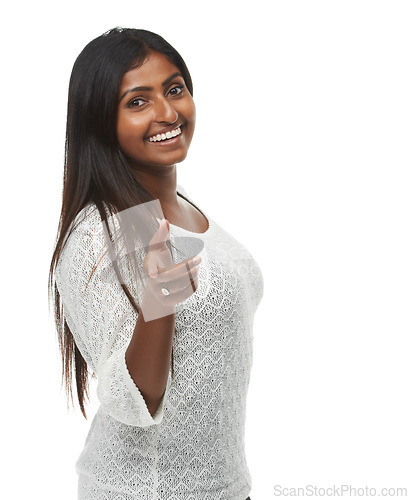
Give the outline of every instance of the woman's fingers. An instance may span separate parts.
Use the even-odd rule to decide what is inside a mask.
[[[150,287],[150,291],[153,295],[158,304],[162,304],[167,306],[174,305],[184,301],[188,298],[197,290],[198,286],[198,276],[188,282],[185,287],[179,290],[175,290],[171,291],[168,287],[159,286],[161,287]],[[162,290],[164,287],[169,293],[164,294]],[[153,302],[150,302],[151,307]],[[160,312],[160,309],[155,312]]]
[[[167,268],[159,268],[159,270],[161,281],[167,282],[171,281],[175,281],[185,276],[199,264],[202,260],[200,256],[194,256],[184,261]]]
[[[177,304],[187,299],[197,290],[199,281],[199,265],[201,260],[200,256],[197,260],[199,264],[193,264],[195,258],[193,257],[162,272],[159,272],[156,278],[152,279],[148,279],[148,288],[152,297],[160,304],[168,306]]]
[[[163,274],[159,273],[158,277],[154,279],[152,286],[161,290],[164,286],[170,293],[178,292],[183,289],[190,286],[191,282],[198,277],[199,271],[199,265],[193,266],[193,268],[186,270],[175,278],[171,279],[164,279]]]
[[[161,219],[158,229],[152,238],[149,243],[149,251],[154,250],[158,250],[163,249],[169,234],[169,227],[170,229],[169,222],[165,219]]]
[[[158,229],[149,243],[149,249],[144,261],[144,269],[148,277],[148,285],[152,298],[155,297],[160,303],[168,305],[172,304],[176,305],[191,296],[196,290],[198,286],[198,281],[199,265],[202,259],[199,255],[194,256],[184,261],[174,265],[170,265],[172,259],[168,248],[166,244],[169,234],[169,222],[162,218]]]
[[[194,280],[193,280],[184,288],[179,291],[175,292],[173,292],[167,297],[171,297],[170,301],[173,303],[175,300],[178,303],[183,301],[190,297],[197,289],[198,287],[198,276],[196,276]],[[167,298],[166,296],[165,299]]]
[[[159,267],[167,264],[171,265],[172,259],[169,250],[166,244],[169,234],[169,224],[166,219],[162,219],[158,229],[149,243],[148,250],[144,260],[143,268],[146,274],[155,279],[159,271]]]

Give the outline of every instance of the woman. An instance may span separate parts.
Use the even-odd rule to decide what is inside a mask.
[[[177,181],[176,165],[185,158],[193,136],[195,121],[192,80],[182,57],[162,37],[145,30],[115,28],[89,43],[77,58],[71,76],[69,89],[63,198],[58,237],[50,268],[49,285],[53,298],[67,391],[72,397],[71,378],[75,375],[79,404],[85,417],[85,399],[88,395],[88,368],[98,379],[97,393],[101,405],[93,420],[83,450],[76,463],[79,499],[148,499],[246,500],[251,488],[251,478],[246,462],[244,444],[245,404],[252,359],[253,316],[264,292],[261,270],[248,251],[196,205]],[[136,208],[139,222],[119,233],[134,245],[120,256],[114,236],[124,214]],[[176,263],[170,247],[185,249],[182,260]]]

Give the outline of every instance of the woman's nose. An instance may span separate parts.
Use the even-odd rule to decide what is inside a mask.
[[[169,101],[164,97],[163,99],[159,99],[155,104],[155,122],[164,122],[173,123],[178,119],[178,114]]]

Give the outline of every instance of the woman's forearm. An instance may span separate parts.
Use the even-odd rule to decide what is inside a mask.
[[[131,341],[125,355],[128,371],[145,400],[149,411],[152,416],[156,413],[166,388],[169,371],[175,325],[175,310],[174,306],[166,308],[158,304],[157,309],[162,314],[157,318],[146,322],[143,316],[144,305],[142,303],[142,310],[138,317]],[[148,302],[149,307],[153,308],[153,298],[145,296],[144,303]]]

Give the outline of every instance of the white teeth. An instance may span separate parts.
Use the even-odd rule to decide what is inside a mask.
[[[181,134],[181,130],[180,127],[177,128],[171,131],[166,132],[166,134],[164,133],[149,137],[149,141],[152,142],[159,142],[163,140],[170,139],[177,136]]]

